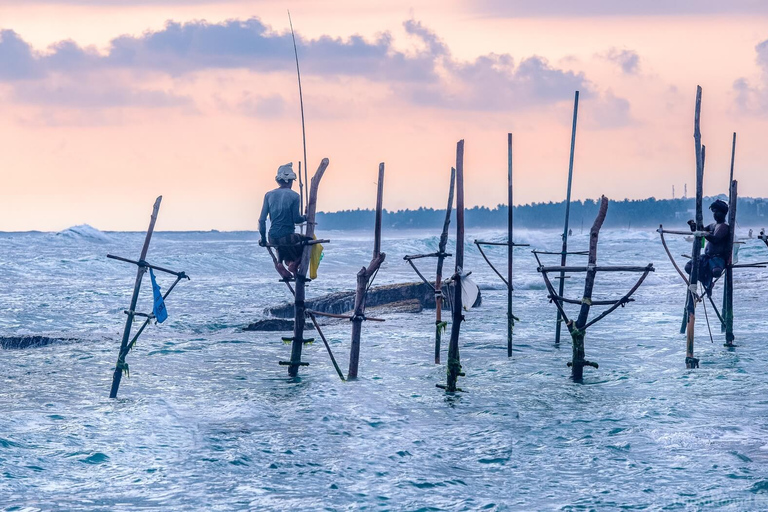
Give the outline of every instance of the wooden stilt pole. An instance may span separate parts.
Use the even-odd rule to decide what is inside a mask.
[[[512,308],[513,280],[512,281],[513,267],[513,211],[514,207],[513,202],[513,138],[512,133],[508,133],[508,217],[507,276],[507,347],[508,357],[512,357],[514,323],[515,319]]]
[[[360,342],[362,324],[365,319],[365,301],[369,281],[378,270],[386,255],[380,251],[381,247],[381,233],[383,198],[383,190],[385,163],[380,163],[379,168],[374,237],[374,246],[372,259],[368,267],[362,267],[357,274],[357,282],[354,311],[352,317],[352,330],[349,366],[347,380],[357,379],[358,373]]]
[[[147,268],[144,264],[149,246],[153,233],[160,205],[162,200],[162,196],[158,196],[154,204],[149,225],[143,246],[141,252],[130,307],[128,311],[119,354],[116,366],[114,372],[112,385],[110,393],[110,398],[116,398],[120,385],[123,372],[127,367],[125,360],[128,350],[128,346],[133,322],[142,280]]]
[[[290,361],[280,363],[289,366],[288,372],[291,377],[297,377],[299,367],[309,365],[301,361],[301,354],[304,341],[304,328],[306,317],[305,299],[306,295],[305,290],[312,246],[306,244],[303,249],[301,262],[296,273],[294,333],[292,341],[291,356]],[[324,158],[312,178],[306,212],[307,222],[306,238],[312,239],[314,235],[317,195],[320,182],[329,163],[328,159]]]
[[[458,390],[456,385],[458,377],[462,375],[459,348],[459,337],[461,324],[464,319],[462,299],[462,276],[464,272],[464,178],[463,174],[464,140],[460,140],[457,145],[456,164],[456,214],[457,232],[455,262],[455,273],[453,277],[454,285],[454,295],[452,305],[452,323],[448,354],[447,371],[447,384],[445,388],[447,392],[454,392]]]
[[[733,132],[732,149],[730,169],[729,188],[729,214],[732,197],[731,191],[733,184],[735,158],[736,138],[736,132]],[[726,271],[723,290],[723,314],[725,319],[727,315],[728,303],[728,287],[732,285],[732,283],[728,278],[728,274]],[[732,260],[735,239],[735,224],[731,224],[729,219],[729,226],[731,237],[731,252],[729,256],[729,260]],[[721,332],[726,332],[726,324],[724,320],[721,324]],[[729,266],[732,263],[726,262]],[[729,346],[727,341],[725,346]]]
[[[572,361],[567,364],[572,370],[572,377],[574,381],[581,382],[583,377],[583,370],[585,366],[598,368],[598,364],[585,359],[584,337],[587,329],[607,316],[618,308],[623,306],[632,301],[632,296],[644,281],[649,274],[655,270],[651,262],[644,267],[636,266],[597,266],[597,252],[599,232],[605,219],[608,207],[608,199],[602,195],[598,213],[590,232],[590,246],[588,254],[589,259],[587,267],[546,267],[540,264],[539,251],[533,252],[539,266],[537,269],[542,275],[551,300],[559,310],[565,322],[571,336],[573,344]],[[592,300],[592,295],[596,274],[601,271],[606,272],[641,272],[642,274],[635,284],[624,296],[617,300]],[[578,300],[558,296],[552,283],[547,274],[565,272],[586,272],[583,297]],[[575,322],[569,319],[562,305],[563,303],[580,304],[580,312]],[[605,305],[610,307],[588,322],[588,317],[591,306]]]
[[[699,234],[703,229],[703,213],[702,209],[703,193],[704,149],[701,143],[700,118],[702,91],[701,87],[697,86],[694,127],[694,139],[696,162],[696,233],[693,244],[692,253],[692,267],[686,307],[687,315],[686,338],[686,369],[698,368],[699,360],[694,357],[695,313],[695,309],[698,296],[697,291],[699,264],[699,258],[701,251],[701,242],[702,238]]]
[[[608,198],[602,196],[598,214],[590,231],[590,240],[588,262],[588,269],[586,273],[584,293],[580,311],[574,326],[572,321],[567,325],[573,340],[573,352],[571,365],[572,371],[572,377],[574,381],[581,381],[583,377],[583,369],[586,364],[584,341],[586,327],[589,313],[592,302],[592,294],[597,270],[597,252],[599,232],[605,219],[608,207]]]
[[[436,278],[435,283],[436,319],[435,323],[436,327],[434,361],[435,364],[440,364],[440,354],[442,333],[447,326],[447,322],[442,322],[443,291],[442,293],[442,276],[444,260],[447,255],[445,251],[447,244],[451,213],[453,205],[456,169],[452,167],[451,172],[449,191],[445,218],[438,249]]]
[[[725,347],[734,347],[733,321],[734,319],[733,302],[733,291],[734,287],[733,276],[733,263],[732,258],[734,243],[736,239],[735,235],[736,229],[737,200],[738,196],[737,185],[737,181],[732,180],[730,186],[729,203],[729,212],[730,246],[731,250],[729,260],[726,266],[726,284],[725,289],[726,293],[724,318],[725,322],[726,340]]]
[[[566,210],[564,228],[562,238],[561,266],[566,266],[567,254],[567,243],[569,227],[569,218],[573,171],[576,133],[578,112],[579,90],[575,93],[570,153],[566,205]],[[556,328],[555,343],[559,345],[561,334],[561,326],[563,319],[558,309]],[[563,272],[560,276],[558,291],[559,296],[564,296],[565,273]]]

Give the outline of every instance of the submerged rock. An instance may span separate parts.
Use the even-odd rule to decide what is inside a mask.
[[[272,318],[257,321],[250,324],[242,330],[247,331],[258,331],[281,332],[293,332],[294,328],[294,320]],[[305,330],[312,330],[315,328],[310,320],[305,325]]]
[[[376,313],[419,312],[424,308],[433,310],[436,306],[433,290],[424,283],[420,282],[387,285],[371,288],[366,296],[366,309],[376,308]],[[339,314],[349,313],[354,309],[355,291],[334,293],[306,301],[307,309],[326,313]],[[287,303],[282,305],[266,309],[265,313],[270,316],[278,318],[290,318],[294,316],[294,303]],[[473,307],[478,307],[481,303],[481,295],[479,294]],[[451,284],[448,288],[448,294],[454,288]],[[448,305],[444,306],[448,310]]]
[[[23,336],[0,336],[0,348],[7,349],[23,349],[33,347],[45,346],[51,344],[69,342],[75,340],[68,338],[55,338],[44,336],[36,336],[27,335]]]

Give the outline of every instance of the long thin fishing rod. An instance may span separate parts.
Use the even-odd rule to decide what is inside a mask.
[[[565,267],[567,256],[567,243],[569,227],[569,220],[573,170],[577,121],[578,109],[579,91],[575,91],[571,145],[570,150],[569,169],[567,191],[565,220],[562,241],[561,266]],[[556,328],[556,334],[555,343],[559,345],[561,332],[561,326],[563,319],[558,309]],[[564,296],[564,288],[565,272],[561,272],[559,286],[559,296]]]
[[[295,56],[298,82],[298,86],[300,101],[302,131],[303,153],[304,180],[308,185],[307,174],[307,154],[306,143],[305,120],[303,98],[299,61],[295,36],[289,9],[288,11],[289,23],[291,30]],[[301,169],[299,171],[299,178],[301,201],[301,209],[303,212],[304,196]]]

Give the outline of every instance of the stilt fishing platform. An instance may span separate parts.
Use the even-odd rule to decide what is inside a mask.
[[[605,219],[608,207],[608,199],[602,195],[598,213],[590,232],[590,243],[588,255],[588,265],[584,267],[570,267],[560,266],[546,267],[542,265],[537,252],[533,253],[539,265],[537,270],[541,273],[551,301],[556,305],[571,335],[573,347],[572,360],[568,365],[572,370],[572,379],[578,383],[583,379],[583,368],[587,365],[598,369],[598,364],[585,359],[585,351],[584,340],[587,329],[620,307],[624,307],[628,303],[633,301],[632,296],[654,268],[652,262],[645,266],[597,266],[597,252],[599,233]],[[596,276],[598,272],[639,272],[643,274],[626,294],[618,300],[593,300],[592,295]],[[557,294],[548,274],[557,272],[561,275],[566,272],[586,272],[583,298],[577,300],[569,299]],[[575,304],[580,305],[579,314],[575,322],[569,319],[563,307],[563,303]],[[610,306],[593,320],[588,320],[589,313],[592,306]]]
[[[123,374],[129,375],[129,366],[126,361],[127,355],[135,345],[139,337],[150,323],[156,316],[158,304],[163,304],[162,308],[164,309],[164,302],[181,279],[189,279],[185,272],[179,272],[148,263],[146,259],[150,243],[154,230],[162,198],[160,195],[155,201],[144,243],[138,260],[131,260],[123,257],[107,254],[108,258],[132,264],[137,266],[137,273],[129,309],[124,311],[126,318],[121,344],[113,376],[110,398],[116,398]],[[162,296],[162,300],[158,300],[159,286],[156,292],[153,274],[153,292],[155,292],[155,306],[152,313],[141,313],[136,311],[140,291],[143,278],[147,270],[165,273],[175,276],[175,280]],[[142,317],[146,320],[131,339],[131,331],[135,317]]]
[[[725,334],[725,346],[731,349],[735,348],[733,326],[734,315],[733,302],[734,281],[733,276],[733,268],[765,268],[768,262],[761,262],[742,264],[736,263],[733,258],[736,241],[736,228],[738,193],[738,182],[733,179],[736,143],[736,133],[733,133],[729,184],[728,221],[729,228],[728,255],[723,272],[724,284],[722,312],[718,309],[711,296],[711,291],[699,290],[700,256],[704,238],[711,233],[704,230],[703,213],[703,184],[706,148],[701,142],[701,126],[700,118],[702,95],[702,88],[697,86],[694,120],[694,147],[696,155],[696,214],[694,232],[666,230],[661,224],[657,231],[660,235],[660,240],[671,263],[687,287],[686,296],[686,304],[680,331],[686,335],[686,369],[699,368],[699,360],[694,354],[696,306],[700,302],[703,307],[711,341],[713,340],[706,307],[706,300],[708,300],[721,324],[721,329]],[[691,274],[687,277],[678,265],[667,244],[665,234],[694,236],[691,254]],[[711,287],[718,281],[714,279]]]
[[[450,183],[445,217],[437,252],[428,254],[408,255],[404,256],[404,260],[410,265],[421,280],[433,291],[436,309],[435,326],[434,364],[441,364],[441,343],[442,333],[446,330],[448,323],[442,319],[443,303],[450,304],[450,299],[443,287],[443,267],[445,259],[453,255],[446,252],[451,213],[453,207],[456,173],[456,169],[452,167],[450,175]],[[434,285],[426,279],[414,262],[419,259],[437,257],[437,265]]]
[[[508,207],[507,230],[507,242],[498,242],[473,240],[483,258],[489,266],[505,285],[507,290],[507,356],[512,358],[513,338],[513,333],[515,322],[520,320],[513,314],[512,303],[512,298],[514,289],[513,284],[513,247],[528,247],[530,244],[517,244],[513,242],[513,213],[514,209],[513,198],[513,140],[512,133],[508,133],[507,141],[508,149]],[[496,268],[483,250],[483,246],[507,246],[507,277],[506,279]]]
[[[457,387],[458,376],[464,376],[460,359],[459,339],[461,323],[465,320],[463,313],[463,283],[468,274],[464,268],[464,174],[464,139],[457,142],[456,159],[456,241],[455,272],[451,279],[454,284],[451,308],[452,312],[451,332],[448,351],[446,371],[446,385],[437,384],[436,386],[450,392],[462,391]]]
[[[367,319],[365,315],[366,299],[368,290],[386,257],[385,253],[381,253],[381,233],[383,198],[383,190],[385,163],[379,164],[374,235],[374,245],[372,259],[367,267],[362,267],[356,276],[356,283],[355,305],[351,319],[352,325],[351,341],[349,365],[347,380],[357,379],[358,374],[360,342],[363,321]]]

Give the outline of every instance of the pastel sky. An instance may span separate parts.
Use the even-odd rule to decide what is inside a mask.
[[[145,230],[154,196],[164,195],[158,229],[255,229],[263,193],[273,186],[277,165],[301,159],[302,141],[295,65],[286,9],[290,8],[299,44],[306,114],[309,168],[312,172],[324,156],[331,160],[320,190],[319,210],[366,208],[374,206],[378,163],[386,161],[385,208],[443,207],[457,139],[466,139],[466,200],[470,206],[506,203],[506,133],[514,133],[516,203],[564,199],[574,90],[581,92],[573,197],[666,198],[694,185],[693,112],[696,84],[703,86],[702,133],[707,149],[705,194],[726,193],[732,132],[738,132],[736,171],[741,195],[768,196],[765,135],[768,131],[768,2],[757,0],[579,0],[388,0],[284,1],[264,0],[0,0],[0,173],[0,230],[58,230],[84,222],[104,230]]]

